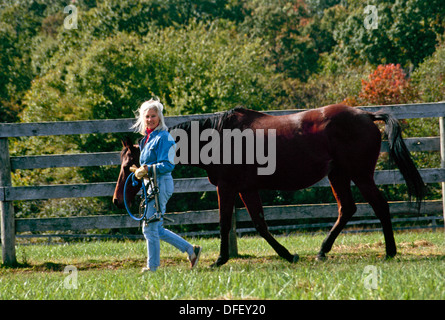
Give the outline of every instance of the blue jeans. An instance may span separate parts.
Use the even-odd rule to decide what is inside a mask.
[[[143,229],[143,233],[147,243],[147,265],[151,271],[155,271],[160,265],[160,239],[172,245],[182,252],[193,252],[193,246],[188,242],[176,234],[168,230],[163,227],[163,218],[162,220],[146,224],[144,221]],[[166,209],[166,205],[172,194],[174,189],[173,180],[171,174],[158,176],[159,198],[159,204],[161,212],[165,213]],[[150,217],[156,213],[155,201],[154,199],[149,202],[149,206],[147,214],[147,217]]]

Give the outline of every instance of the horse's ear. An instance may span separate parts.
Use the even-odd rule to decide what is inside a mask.
[[[131,140],[127,135],[124,139],[121,139],[123,147],[131,147],[133,144]]]

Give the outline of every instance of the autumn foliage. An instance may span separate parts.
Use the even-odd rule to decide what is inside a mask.
[[[411,85],[409,80],[400,65],[389,64],[387,65],[379,65],[373,73],[369,75],[369,81],[362,80],[362,89],[359,95],[360,99],[367,104],[385,105],[388,104],[401,104],[411,102],[416,96],[415,91]]]

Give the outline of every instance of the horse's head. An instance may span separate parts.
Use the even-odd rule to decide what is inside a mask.
[[[124,140],[122,140],[123,148],[120,155],[121,161],[121,168],[120,172],[113,197],[113,202],[116,206],[120,208],[124,208],[123,194],[125,182],[130,174],[130,167],[133,165],[139,166],[140,150],[138,145],[134,145],[128,137]],[[140,188],[137,186],[135,187],[130,184],[127,187],[126,193],[127,199],[126,198],[128,205],[133,200]]]

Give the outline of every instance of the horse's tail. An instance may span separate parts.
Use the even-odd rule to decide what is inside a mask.
[[[388,141],[390,158],[394,161],[402,174],[406,182],[410,199],[414,196],[416,199],[416,206],[419,211],[420,209],[421,202],[425,195],[426,188],[422,178],[413,161],[410,153],[405,144],[401,134],[401,128],[399,122],[390,114],[383,112],[377,112],[371,114],[374,120],[382,120],[386,123],[385,130],[385,134],[387,135]]]

